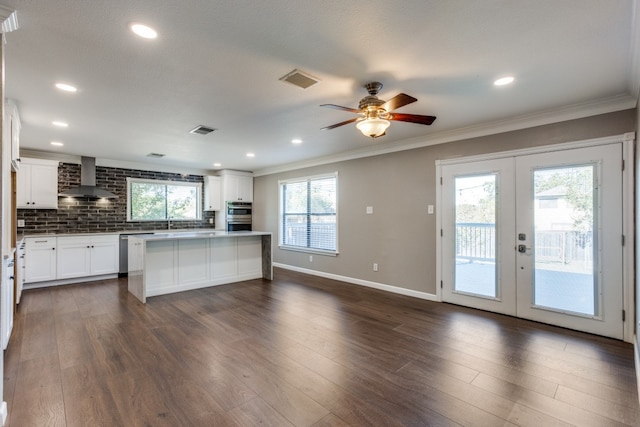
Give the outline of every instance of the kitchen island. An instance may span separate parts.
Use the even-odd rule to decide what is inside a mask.
[[[128,291],[145,304],[146,298],[161,295],[247,280],[262,278],[272,281],[273,273],[271,256],[272,252],[271,233],[255,231],[228,232],[224,231],[197,231],[191,232],[158,233],[151,235],[130,236],[128,243]]]

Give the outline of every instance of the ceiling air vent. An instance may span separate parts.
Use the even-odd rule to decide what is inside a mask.
[[[152,153],[147,154],[147,157],[154,158],[162,158],[166,155],[165,154],[155,153],[152,152]]]
[[[318,83],[319,83],[319,79],[314,77],[309,74],[297,69],[295,69],[279,79],[282,81],[290,83],[303,89],[305,89]]]
[[[200,125],[189,131],[190,133],[195,134],[206,135],[216,130],[215,128],[210,127],[202,125]]]

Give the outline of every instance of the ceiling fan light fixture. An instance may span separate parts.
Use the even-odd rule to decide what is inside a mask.
[[[388,127],[390,126],[390,121],[384,119],[376,118],[368,118],[357,123],[356,126],[362,133],[364,135],[368,137],[375,138],[383,135]]]
[[[155,39],[158,35],[156,31],[152,28],[146,25],[139,23],[132,23],[130,26],[131,31],[140,37],[147,39]]]
[[[493,84],[496,86],[503,86],[508,85],[514,82],[515,78],[512,76],[504,76],[506,77],[499,78],[496,80],[495,80]]]

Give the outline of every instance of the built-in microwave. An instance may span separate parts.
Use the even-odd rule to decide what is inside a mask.
[[[227,216],[236,217],[251,217],[252,213],[252,202],[233,202],[227,202]]]

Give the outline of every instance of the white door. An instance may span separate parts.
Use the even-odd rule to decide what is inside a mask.
[[[615,338],[623,338],[622,221],[622,143],[610,145],[512,157],[503,159],[442,166],[443,235],[443,300]]]
[[[444,265],[442,277],[443,281],[443,301],[516,316],[516,298],[513,242],[515,226],[515,206],[513,202],[515,195],[513,160],[508,158],[447,166],[443,168],[442,214]]]

